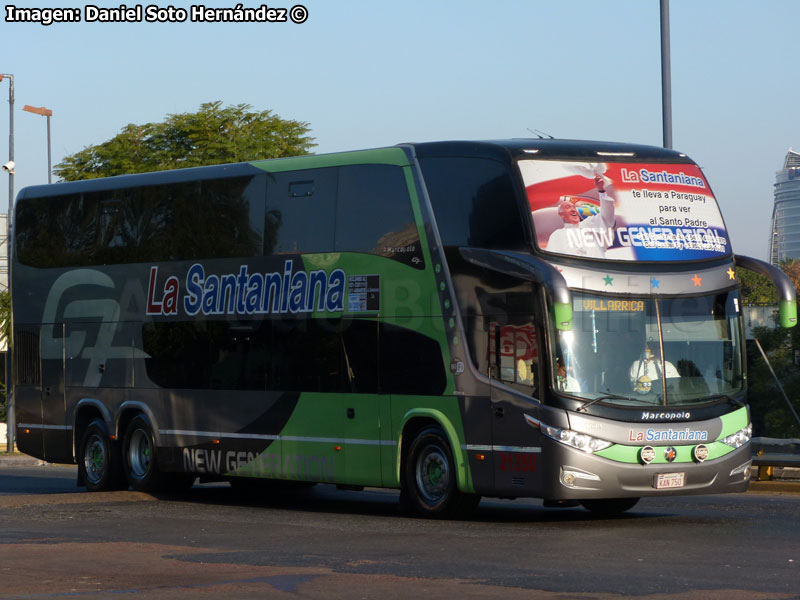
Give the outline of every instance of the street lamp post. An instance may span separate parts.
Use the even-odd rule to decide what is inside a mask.
[[[12,341],[10,337],[6,341],[7,350],[5,359],[6,377],[7,438],[7,452],[13,452],[15,445],[15,421],[14,406],[11,381],[11,374],[12,368],[11,355]],[[9,82],[9,120],[10,124],[9,131],[9,163],[13,163],[14,159],[14,76],[10,74],[0,73],[0,81],[7,78]],[[10,266],[10,246],[11,218],[13,213],[14,191],[14,169],[10,168],[8,172],[9,176],[9,188],[7,224],[6,235],[7,261]],[[6,271],[10,274],[10,269]]]
[[[14,106],[14,76],[11,74],[0,73],[0,81],[6,78],[9,80],[9,105],[10,109],[9,116],[9,121],[10,125],[9,132],[9,162],[14,162],[14,114],[13,110]],[[10,216],[13,203],[14,181],[13,168],[9,173],[9,216]]]
[[[52,167],[51,164],[51,150],[50,119],[53,113],[52,110],[42,107],[34,107],[29,105],[25,105],[22,110],[25,111],[44,116],[47,118],[47,143],[48,165],[48,184],[52,183],[51,178]]]
[[[672,149],[672,115],[670,49],[669,14],[669,0],[661,0],[660,4],[661,26],[661,51],[662,73],[662,116],[663,144],[665,148]]]

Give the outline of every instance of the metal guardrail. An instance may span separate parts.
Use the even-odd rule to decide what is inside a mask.
[[[756,437],[751,442],[753,452],[752,465],[758,467],[758,481],[771,480],[775,474],[775,468],[800,468],[800,439],[787,439]]]
[[[788,454],[765,453],[758,455],[754,455],[752,463],[755,466],[768,466],[791,467],[800,468],[800,455]]]

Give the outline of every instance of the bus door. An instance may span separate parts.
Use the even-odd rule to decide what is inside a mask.
[[[346,483],[353,485],[381,485],[381,444],[380,411],[382,399],[379,395],[365,394],[344,395],[343,417],[344,415],[345,463]],[[388,398],[384,398],[388,406]]]
[[[389,396],[377,395],[377,324],[373,322],[353,322],[340,333],[343,382],[347,393],[342,395],[343,405],[338,408],[343,419],[343,430],[345,442],[345,474],[347,483],[353,485],[382,485],[381,464],[382,440],[388,433],[388,427],[382,427],[382,423],[389,421]]]
[[[65,355],[64,351],[65,327],[63,323],[43,324],[41,339],[41,393],[40,397],[41,407],[42,439],[45,460],[57,462],[69,461],[72,457],[71,438],[71,428],[66,421],[65,384]]]
[[[536,327],[532,324],[512,317],[506,325],[491,323],[489,330],[489,356],[491,381],[492,437],[495,483],[498,493],[514,496],[538,487],[541,445],[539,430],[531,425],[530,419],[539,420],[539,404],[536,400],[541,383],[540,348]]]
[[[379,416],[381,398],[377,393],[377,323],[373,321],[314,318],[275,322],[272,343],[272,387],[301,392],[289,419],[280,434],[284,478],[354,485],[379,485],[381,481]]]

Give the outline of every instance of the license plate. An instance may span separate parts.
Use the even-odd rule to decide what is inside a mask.
[[[665,473],[657,474],[655,482],[655,488],[658,489],[679,488],[684,486],[685,482],[685,473],[682,472],[678,473]]]

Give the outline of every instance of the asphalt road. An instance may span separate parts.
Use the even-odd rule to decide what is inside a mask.
[[[736,495],[642,500],[628,515],[612,519],[595,517],[582,509],[544,509],[539,501],[485,501],[470,521],[429,521],[398,515],[396,491],[343,492],[328,485],[271,499],[255,499],[239,495],[224,485],[198,486],[184,495],[160,498],[133,492],[89,494],[76,488],[74,466],[0,466],[0,598],[29,599],[72,598],[291,598],[537,598],[573,600],[627,598],[727,600],[800,598],[800,495],[764,492]]]

